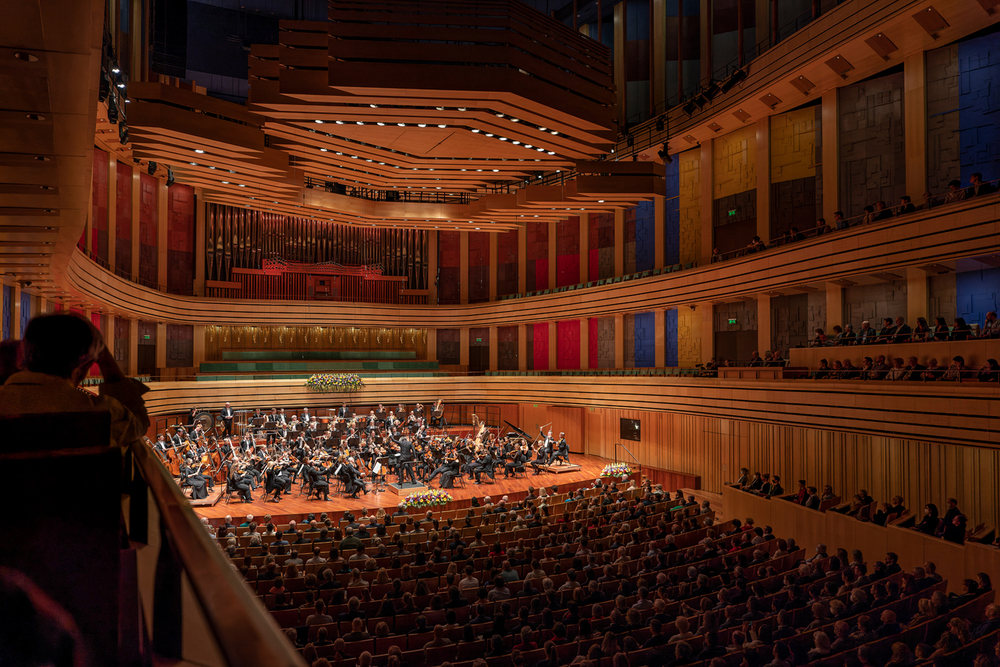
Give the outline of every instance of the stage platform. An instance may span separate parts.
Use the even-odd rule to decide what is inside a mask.
[[[213,506],[192,506],[197,515],[210,518],[222,518],[228,515],[238,517],[252,514],[259,519],[266,514],[277,516],[287,514],[319,513],[326,511],[339,512],[364,508],[393,508],[413,490],[407,490],[399,495],[386,485],[386,492],[374,493],[375,486],[370,483],[368,495],[360,494],[358,499],[331,495],[329,501],[307,500],[299,494],[299,485],[295,484],[290,495],[283,496],[279,503],[266,502],[260,497],[263,492],[261,486],[255,491],[253,503],[243,504],[234,493],[232,501],[227,504],[224,498]],[[544,472],[536,476],[529,465],[525,474],[509,479],[503,478],[503,468],[498,468],[495,482],[483,475],[484,483],[478,486],[465,477],[465,487],[456,479],[455,488],[448,491],[455,500],[490,496],[496,501],[505,494],[528,490],[529,485],[535,488],[588,480],[592,482],[599,477],[602,470],[610,461],[597,457],[588,457],[581,454],[572,454],[572,466],[551,466],[557,472]],[[439,477],[429,488],[438,488]],[[390,483],[397,481],[391,475],[386,481]],[[225,488],[216,484],[216,492]]]

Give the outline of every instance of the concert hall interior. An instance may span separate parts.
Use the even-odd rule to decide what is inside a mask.
[[[71,665],[594,667],[1000,664],[1000,607],[989,582],[1000,575],[1000,0],[21,0],[4,4],[0,26],[0,425],[14,529],[0,543],[0,608],[24,622],[0,622],[0,664]]]

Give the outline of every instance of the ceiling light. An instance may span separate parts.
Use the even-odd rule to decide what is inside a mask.
[[[246,187],[246,185],[244,184],[239,184],[239,187]]]
[[[494,169],[491,171],[495,172],[499,172],[499,169]]]
[[[543,132],[548,130],[547,129],[546,127],[545,127],[539,127],[538,129]]]
[[[383,122],[377,122],[377,125],[379,126],[383,126],[386,124]]]
[[[437,108],[436,106],[436,110],[441,111],[445,110],[445,107],[438,106]]]
[[[401,127],[405,127],[405,123],[397,123],[397,126]]]
[[[533,146],[529,144],[525,144],[525,148],[529,148],[527,149],[533,148]]]
[[[556,131],[551,131],[550,134],[553,135],[558,135],[558,132]]]
[[[439,124],[438,127],[443,129],[444,128],[448,127],[447,126],[446,124]]]
[[[467,109],[464,107],[458,107],[457,110],[461,112],[465,112]]]
[[[501,118],[505,117],[504,116],[504,114],[502,113],[495,113],[496,117]]]
[[[605,200],[598,200],[598,203],[604,203]]]
[[[549,155],[553,155],[556,153],[553,151],[547,151],[547,154]],[[543,149],[538,149],[541,150]]]
[[[202,149],[194,149],[194,153],[195,152],[199,154],[203,154],[206,152]]]
[[[356,121],[356,124],[359,125],[364,125],[364,122],[362,121]]]
[[[515,140],[511,143],[514,145],[519,145],[520,143],[520,141]]]
[[[471,131],[474,133],[478,133],[481,131],[478,129],[472,129]]]
[[[338,120],[337,119],[336,124],[340,125],[344,124],[344,121],[340,120]]]
[[[502,141],[507,141],[507,138],[505,137],[500,137],[499,140]]]
[[[197,166],[197,163],[193,162],[188,163],[192,166]]]
[[[510,120],[515,123],[519,122],[519,119],[515,118],[511,118]]]
[[[328,152],[328,149],[326,148],[320,148],[320,151],[323,152]]]
[[[424,123],[418,123],[418,127],[423,128],[427,127],[426,126],[426,124]]]
[[[229,182],[227,181],[221,181],[222,184],[229,184]]]
[[[488,137],[492,137],[495,136],[491,133],[486,133],[485,136]]]
[[[378,108],[376,104],[370,104],[369,106],[372,108]]]
[[[324,122],[324,121],[320,119],[316,119],[315,122],[315,123],[319,124],[323,124]]]

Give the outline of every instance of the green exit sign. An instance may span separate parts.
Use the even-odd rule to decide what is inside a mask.
[[[732,325],[737,323],[737,319],[735,318],[729,318],[728,320],[728,324]]]
[[[148,340],[152,337],[149,335],[145,335],[142,337],[146,340]]]
[[[737,209],[732,209],[728,211],[728,216],[732,217],[737,215]]]
[[[483,342],[483,339],[482,338],[478,338],[477,337],[476,342]]]

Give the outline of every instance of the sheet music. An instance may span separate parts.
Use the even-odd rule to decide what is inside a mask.
[[[343,466],[343,464],[339,464],[335,470],[334,473],[335,476],[340,474],[339,473],[340,471]]]
[[[381,462],[376,462],[372,469],[372,473],[375,475],[379,475],[382,468],[382,466]]]

